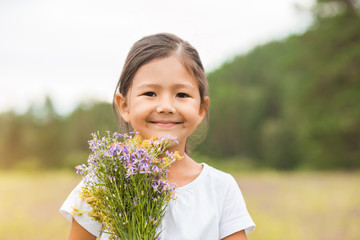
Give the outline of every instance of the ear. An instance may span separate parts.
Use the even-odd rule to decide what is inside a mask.
[[[204,100],[203,102],[200,106],[199,114],[200,116],[200,120],[198,124],[200,124],[205,116],[209,108],[210,100],[208,96],[207,96],[203,98],[205,99]]]
[[[121,94],[117,94],[115,97],[116,103],[121,116],[125,121],[129,123],[130,121],[130,113],[127,98],[125,97]]]

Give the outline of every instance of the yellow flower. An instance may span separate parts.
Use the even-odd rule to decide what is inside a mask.
[[[74,217],[77,211],[78,211],[77,206],[77,204],[74,204],[76,205],[72,207],[71,215]]]
[[[71,208],[73,209],[70,214],[74,217],[74,216],[78,215],[76,216],[79,216],[83,215],[84,212],[80,211],[77,207],[77,204],[74,204],[76,205]]]
[[[178,160],[180,160],[184,158],[184,156],[181,156],[178,151],[175,151],[174,153],[174,157]]]

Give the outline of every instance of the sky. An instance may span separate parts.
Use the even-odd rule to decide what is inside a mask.
[[[207,72],[212,71],[237,55],[244,54],[256,46],[274,40],[282,39],[291,34],[304,32],[311,22],[311,17],[308,11],[300,11],[295,8],[296,4],[306,9],[312,6],[314,0],[278,0],[274,1],[262,0],[255,1],[235,0],[134,0],[130,1],[112,0],[95,1],[88,0],[0,0],[0,112],[13,110],[19,113],[25,112],[30,105],[41,106],[46,96],[50,96],[54,102],[56,111],[61,114],[68,114],[80,103],[99,101],[111,102],[113,94],[128,52],[133,43],[144,36],[161,32],[173,33],[192,44],[198,51]]]

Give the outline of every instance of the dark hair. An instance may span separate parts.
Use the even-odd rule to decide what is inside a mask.
[[[201,100],[201,104],[205,104],[204,100],[207,95],[208,97],[208,85],[204,69],[197,50],[187,42],[172,34],[166,33],[161,33],[144,37],[135,43],[130,50],[124,64],[124,66],[115,90],[113,100],[113,112],[121,128],[125,127],[126,131],[129,131],[129,125],[125,123],[118,112],[116,105],[116,100],[115,100],[117,93],[123,94],[124,98],[127,94],[136,73],[140,67],[155,59],[164,58],[174,55],[179,57],[187,71],[195,78],[198,86]],[[189,146],[186,146],[185,153],[190,154]],[[208,111],[206,114],[206,123],[208,120]]]

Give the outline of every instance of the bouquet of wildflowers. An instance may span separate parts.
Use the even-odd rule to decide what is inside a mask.
[[[111,136],[109,131],[105,137],[98,134],[92,134],[93,139],[89,141],[90,148],[92,152],[89,156],[87,165],[83,164],[76,167],[77,173],[83,175],[84,186],[81,192],[81,196],[93,209],[86,213],[95,220],[102,223],[102,232],[109,233],[111,239],[134,240],[150,240],[159,239],[159,225],[165,214],[165,209],[169,201],[174,198],[175,188],[175,184],[166,180],[168,169],[171,163],[181,158],[177,152],[173,153],[167,151],[166,148],[176,140],[168,137],[159,139],[153,138],[145,140],[136,134],[124,135],[115,133]],[[84,214],[75,208],[74,208],[74,214]]]

